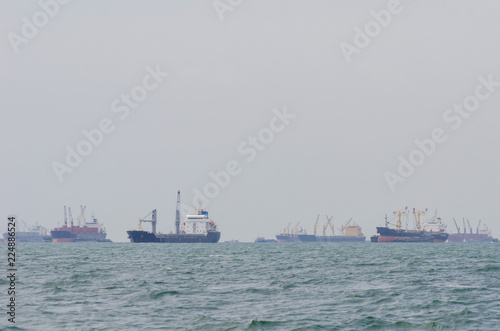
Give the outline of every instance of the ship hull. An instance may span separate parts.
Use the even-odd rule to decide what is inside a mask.
[[[18,242],[45,242],[50,241],[50,237],[42,235],[38,232],[16,232],[15,241]],[[4,242],[8,242],[9,234],[4,232],[3,236],[3,240]],[[1,240],[0,240],[1,243],[3,241]]]
[[[438,243],[445,242],[448,238],[448,234],[444,232],[429,232],[421,231],[396,229],[392,229],[385,227],[377,227],[377,233],[381,234],[378,240],[379,243],[386,242],[429,242]]]
[[[298,242],[299,240],[299,238],[295,236],[287,235],[276,235],[276,238],[278,242]]]
[[[448,242],[494,242],[496,238],[493,238],[487,234],[450,234],[448,238]]]
[[[220,239],[220,232],[216,231],[209,231],[206,235],[198,234],[155,234],[150,232],[134,230],[129,230],[127,233],[131,242],[136,243],[217,243]]]
[[[324,236],[304,235],[298,235],[298,239],[302,242],[362,242],[366,241],[366,237],[346,236]]]
[[[319,242],[365,242],[367,237],[344,236],[318,236],[317,238]]]
[[[106,233],[74,233],[70,231],[60,230],[52,230],[51,233],[52,242],[110,242],[110,240],[106,238]]]
[[[316,242],[318,241],[317,236],[313,235],[309,235],[305,234],[307,235],[298,235],[298,237],[299,241],[304,242]]]

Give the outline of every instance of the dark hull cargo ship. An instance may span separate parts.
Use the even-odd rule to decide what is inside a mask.
[[[389,228],[386,215],[386,227],[376,227],[379,236],[372,236],[372,243],[376,238],[379,243],[385,242],[408,243],[436,243],[445,242],[448,238],[449,234],[445,232],[445,227],[442,223],[440,218],[436,216],[430,221],[422,224],[421,219],[426,213],[423,211],[412,211],[415,218],[415,230],[402,229],[402,221],[403,217],[411,213],[405,209],[405,211],[394,212],[394,214],[398,216],[398,220],[395,228]]]
[[[380,235],[378,238],[378,242],[445,242],[448,238],[448,234],[440,232],[431,232],[411,230],[396,229],[392,229],[385,227],[377,227],[377,231]]]
[[[140,243],[150,243],[154,242],[161,243],[217,243],[220,239],[220,232],[215,231],[209,232],[205,235],[193,234],[155,234],[150,232],[142,231],[132,230],[127,232],[131,242]]]
[[[187,215],[183,223],[180,222],[180,191],[178,191],[175,227],[177,232],[169,234],[156,233],[157,215],[156,210],[153,210],[150,214],[153,218],[150,220],[140,219],[139,224],[139,230],[132,230],[126,231],[131,242],[136,243],[217,243],[220,239],[221,234],[217,229],[216,224],[208,217],[208,213],[201,208],[197,210],[195,215]],[[142,222],[152,222],[152,232],[149,232],[142,230]]]

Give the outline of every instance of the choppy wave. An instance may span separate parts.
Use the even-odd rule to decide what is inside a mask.
[[[111,243],[100,244],[44,243],[18,244],[19,255],[16,328],[9,328],[5,315],[0,321],[0,330],[134,330],[138,329],[195,330],[419,330],[431,329],[497,330],[500,323],[500,302],[497,297],[500,286],[500,245],[432,244],[381,244],[361,243],[331,244],[197,244],[187,245]],[[5,289],[7,281],[0,278],[0,286]]]

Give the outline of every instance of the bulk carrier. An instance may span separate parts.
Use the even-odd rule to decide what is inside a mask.
[[[51,233],[52,242],[111,242],[111,240],[107,239],[105,230],[95,217],[92,214],[92,221],[87,222],[84,214],[87,206],[81,206],[81,215],[77,218],[78,222],[78,225],[74,225],[70,206],[68,207],[70,226],[68,226],[68,219],[66,211],[66,206],[64,206],[64,226],[53,229]]]
[[[455,219],[454,220],[455,225],[457,229],[457,234],[450,234],[448,238],[448,242],[496,242],[500,241],[496,238],[493,238],[490,231],[487,226],[483,223],[482,228],[480,219],[478,225],[473,234],[473,229],[470,224],[469,220],[467,218],[468,229],[469,227],[469,233],[467,233],[467,229],[465,221],[465,218],[463,218],[463,233],[460,233],[460,228],[457,223]]]
[[[319,214],[316,221],[314,228],[314,234],[312,235],[302,234],[304,235],[298,235],[299,240],[302,242],[365,242],[367,238],[363,235],[361,227],[355,224],[351,224],[352,218],[345,224],[339,229],[341,234],[336,234],[334,224],[330,222],[332,221],[333,217],[326,216],[327,222],[323,225],[322,232],[322,236],[317,236],[317,230],[319,219]],[[326,232],[329,227],[331,230],[331,235],[326,235]]]
[[[276,235],[277,242],[298,242],[299,240],[299,235],[305,234],[306,232],[300,227],[300,223],[299,221],[293,229],[290,228],[290,227],[292,223],[290,222],[286,228],[284,228],[282,233]]]
[[[157,220],[157,213],[155,209],[144,218],[151,216],[151,220],[139,219],[139,230],[131,230],[127,231],[128,237],[132,243],[217,243],[220,239],[221,234],[217,229],[215,222],[208,217],[208,212],[200,208],[195,211],[195,215],[186,215],[182,225],[180,219],[180,191],[178,191],[177,198],[177,203],[175,225],[176,233],[164,234],[156,232]],[[142,230],[142,222],[151,222],[153,231],[149,232]]]
[[[355,224],[351,224],[352,218],[344,225],[339,230],[341,234],[336,234],[334,226],[331,222],[333,218],[326,216],[327,220],[326,224],[323,226],[321,235],[317,235],[318,224],[320,215],[318,215],[314,228],[313,234],[307,234],[307,231],[299,227],[300,223],[299,221],[293,229],[290,229],[291,223],[285,228],[281,234],[276,235],[277,241],[280,242],[362,242],[366,241],[366,237],[362,233],[361,227]],[[327,229],[331,229],[331,235],[326,235]]]
[[[50,242],[51,238],[48,230],[43,227],[39,225],[30,226],[25,223],[21,219],[21,221],[24,226],[21,231],[16,231],[15,240],[17,242]],[[9,234],[7,233],[3,233],[3,240],[6,244],[8,242]]]
[[[448,238],[449,234],[445,232],[446,228],[439,217],[437,217],[437,211],[433,218],[430,221],[423,223],[422,220],[426,213],[426,211],[417,211],[413,208],[413,214],[415,222],[415,229],[411,230],[408,229],[408,217],[411,215],[407,208],[403,211],[398,211],[393,214],[397,216],[397,224],[393,224],[389,223],[386,215],[385,227],[377,227],[377,233],[380,235],[371,237],[371,242],[416,242],[428,242],[432,243],[445,242]],[[406,215],[406,228],[402,229],[402,221]],[[395,228],[389,228],[389,224],[395,226]]]

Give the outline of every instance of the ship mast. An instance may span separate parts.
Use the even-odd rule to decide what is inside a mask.
[[[317,228],[320,215],[318,213],[318,216],[316,222],[314,226],[314,236],[318,235],[317,234]]]
[[[179,189],[177,196],[176,216],[175,225],[176,230],[176,234],[179,235],[180,233],[180,191]]]
[[[64,206],[64,226],[67,227],[67,217],[66,206]]]
[[[472,228],[468,219],[467,218],[468,227],[469,225],[470,234],[472,234]]]
[[[142,222],[151,222],[152,226],[152,233],[155,234],[156,234],[157,216],[157,212],[155,208],[153,211],[144,217],[139,219],[139,231],[143,231],[142,228]],[[147,220],[146,218],[150,216],[151,214],[151,220]]]
[[[405,211],[401,211],[393,212],[395,213],[393,214],[398,216],[397,226],[396,227],[398,230],[401,229],[402,225],[402,217],[405,216],[406,212],[406,209]]]
[[[293,237],[297,237],[297,232],[300,224],[300,220],[296,225],[292,231],[292,235]]]
[[[456,218],[453,218],[455,225],[457,229],[457,233],[460,234],[460,228],[457,223],[455,219]]]
[[[73,225],[73,219],[71,209],[72,208],[68,207],[69,217],[71,227],[73,227],[74,223]]]
[[[351,218],[346,224],[341,226],[341,231],[343,235],[346,235],[346,230],[353,218]]]
[[[423,216],[424,216],[426,212],[424,211],[416,211],[414,208],[413,213],[414,217],[415,215],[416,230],[421,231],[421,227],[422,221],[421,223],[422,217]]]
[[[323,230],[322,232],[323,236],[326,236],[326,230],[329,226],[332,231],[332,237],[335,233],[334,228],[332,223],[331,225],[331,222],[333,218],[333,215],[332,217],[328,217],[328,215],[325,215],[327,220],[327,224],[326,222],[324,226],[323,225]]]

